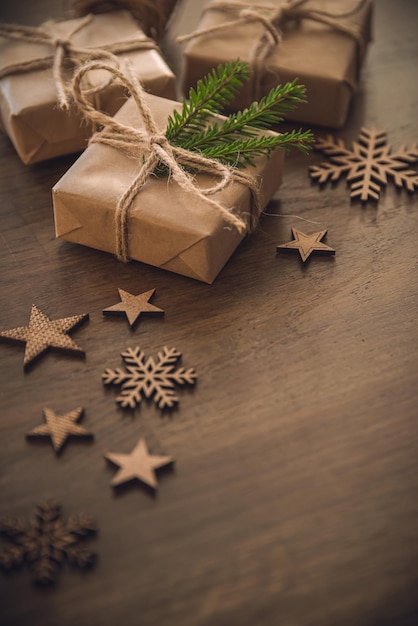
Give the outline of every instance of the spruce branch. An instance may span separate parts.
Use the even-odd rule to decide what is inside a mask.
[[[202,151],[205,157],[216,159],[232,167],[239,167],[247,165],[255,166],[254,159],[258,156],[269,156],[274,149],[281,148],[287,150],[291,147],[295,146],[305,153],[308,153],[312,139],[311,131],[293,130],[291,132],[277,135],[264,135],[245,138],[241,137],[233,140],[205,145]]]
[[[198,82],[196,90],[191,89],[189,93],[189,102],[183,100],[181,113],[175,110],[168,120],[166,135],[170,143],[191,151],[198,152],[205,157],[216,159],[232,167],[240,167],[253,164],[256,157],[263,155],[268,157],[274,149],[295,147],[305,153],[309,151],[314,139],[311,131],[294,130],[274,135],[260,132],[274,128],[283,121],[287,113],[294,109],[300,103],[305,102],[306,91],[303,85],[298,84],[297,79],[283,85],[278,85],[257,102],[253,102],[248,108],[231,114],[219,121],[213,121],[213,115],[224,110],[237,94],[244,81],[248,80],[250,76],[248,64],[238,61],[219,66],[206,77]]]
[[[202,129],[212,113],[218,113],[227,107],[249,76],[248,64],[238,61],[234,63],[228,63],[219,66],[197,83],[196,90],[191,88],[189,92],[189,102],[183,99],[181,114],[175,110],[168,120],[166,135],[170,142],[174,142],[178,145],[183,145],[183,142],[191,132],[198,131]]]
[[[224,134],[232,132],[236,132],[248,126],[258,129],[271,129],[272,126],[276,126],[284,120],[284,116],[289,112],[294,109],[297,104],[305,101],[306,90],[304,86],[297,84],[297,78],[292,81],[283,85],[279,85],[271,90],[267,96],[263,97],[260,101],[252,103],[248,108],[230,115],[225,121],[221,128]]]

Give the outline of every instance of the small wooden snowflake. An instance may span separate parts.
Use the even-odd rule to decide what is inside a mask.
[[[91,566],[95,560],[95,554],[85,549],[81,544],[84,540],[97,532],[96,523],[87,516],[81,515],[70,518],[66,522],[62,519],[61,506],[56,503],[48,503],[36,507],[33,517],[28,525],[24,520],[11,518],[4,518],[0,520],[0,533],[12,544],[9,549],[0,552],[0,566],[6,570],[22,566],[24,562],[28,563],[36,583],[46,585],[54,583],[60,567],[65,560],[71,565],[84,569]]]
[[[320,184],[325,184],[329,181],[338,181],[344,174],[351,189],[350,197],[364,202],[371,200],[379,200],[382,187],[388,183],[388,177],[392,179],[396,187],[405,189],[412,193],[418,188],[418,173],[408,167],[418,161],[418,148],[416,143],[409,149],[403,146],[393,153],[387,142],[386,132],[373,129],[362,128],[359,133],[358,141],[352,143],[352,149],[347,148],[343,140],[334,138],[329,134],[326,139],[319,138],[314,147],[329,157],[330,163],[326,162],[310,167],[310,177]]]
[[[121,354],[126,366],[126,371],[119,369],[114,370],[106,369],[102,375],[104,385],[121,385],[122,393],[116,398],[116,402],[123,408],[134,408],[141,403],[142,397],[152,398],[160,409],[172,409],[178,404],[179,399],[175,392],[175,385],[194,385],[197,378],[194,369],[175,368],[177,363],[181,357],[181,353],[175,348],[164,347],[159,353],[156,362],[152,357],[146,358],[144,353],[139,347],[129,348]]]

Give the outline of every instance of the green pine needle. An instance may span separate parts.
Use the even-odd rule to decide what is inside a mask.
[[[183,100],[181,114],[175,110],[168,120],[166,135],[170,142],[181,146],[191,132],[195,132],[203,129],[211,114],[218,113],[227,107],[249,76],[248,64],[238,61],[221,65],[197,83],[196,90],[191,88],[189,92],[189,102]]]
[[[227,107],[239,92],[243,84],[250,76],[248,64],[238,61],[219,66],[197,84],[196,90],[190,89],[188,102],[183,100],[181,113],[175,110],[168,120],[166,135],[170,143],[191,151],[195,151],[205,157],[216,159],[233,167],[240,167],[254,164],[254,159],[259,156],[269,156],[274,149],[295,147],[306,154],[309,150],[314,139],[311,131],[294,130],[275,135],[259,132],[274,128],[283,121],[287,113],[305,100],[306,91],[304,86],[298,84],[296,79],[284,85],[279,85],[271,90],[269,94],[242,111],[235,112],[221,121],[213,121],[213,114],[219,113]]]
[[[220,142],[206,145],[201,153],[206,157],[216,159],[232,167],[241,167],[247,165],[255,165],[254,160],[257,156],[269,156],[274,149],[281,148],[287,150],[291,147],[296,147],[305,153],[309,152],[312,135],[310,131],[294,130],[290,132],[276,135],[265,135],[243,138],[245,137],[238,138],[231,141]]]

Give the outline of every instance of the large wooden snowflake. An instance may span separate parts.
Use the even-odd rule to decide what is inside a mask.
[[[418,161],[418,148],[416,143],[409,149],[402,145],[396,152],[391,152],[391,148],[387,143],[387,136],[385,131],[362,128],[359,133],[358,141],[352,143],[352,149],[347,148],[343,140],[334,138],[329,134],[326,139],[319,138],[314,147],[329,157],[330,163],[326,162],[310,167],[310,176],[320,184],[336,181],[345,174],[351,190],[350,197],[365,202],[369,200],[379,200],[382,187],[388,183],[388,176],[392,179],[396,187],[405,189],[412,193],[418,186],[418,173],[408,167]]]
[[[61,506],[55,502],[37,506],[29,525],[22,519],[4,518],[0,521],[0,533],[12,543],[10,548],[0,552],[0,565],[7,570],[20,566],[26,561],[30,566],[35,582],[46,585],[53,583],[61,564],[66,560],[72,565],[87,569],[94,561],[96,555],[79,545],[82,540],[96,532],[96,525],[90,518],[83,516],[72,517],[65,523],[61,516]]]
[[[126,365],[126,371],[119,368],[115,370],[106,369],[102,376],[103,383],[107,385],[121,385],[122,393],[116,398],[116,402],[123,408],[134,408],[141,403],[141,397],[152,398],[160,409],[172,409],[178,404],[179,399],[175,392],[175,385],[193,385],[196,381],[196,375],[193,369],[176,368],[177,363],[181,357],[181,353],[177,349],[165,347],[158,353],[157,362],[151,356],[146,360],[144,352],[138,347],[129,348],[121,354],[122,358]]]

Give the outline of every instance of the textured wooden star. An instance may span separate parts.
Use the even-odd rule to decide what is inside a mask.
[[[168,456],[150,455],[145,440],[141,437],[137,444],[130,454],[106,453],[105,458],[121,468],[111,481],[111,485],[117,486],[135,479],[137,479],[152,488],[157,490],[158,486],[155,470],[173,463],[174,459]]]
[[[26,344],[24,356],[24,369],[28,368],[34,360],[39,357],[50,348],[66,352],[84,354],[84,350],[77,345],[67,333],[74,329],[89,318],[89,314],[83,314],[51,321],[49,317],[40,310],[36,305],[32,305],[29,325],[24,327],[19,327],[9,330],[0,332],[0,340],[21,344]]]
[[[50,436],[54,450],[58,454],[70,436],[85,437],[92,438],[93,434],[78,423],[83,413],[83,408],[79,407],[63,415],[59,415],[49,408],[43,408],[45,423],[35,428],[26,435],[28,437]]]
[[[134,295],[119,288],[118,290],[121,300],[122,301],[114,305],[103,310],[103,314],[126,314],[131,327],[134,325],[142,314],[155,315],[160,315],[165,314],[163,310],[151,304],[149,301],[155,292],[155,288],[140,294]]]
[[[287,250],[298,250],[304,263],[313,252],[319,252],[323,254],[335,255],[335,250],[323,243],[321,241],[326,234],[327,229],[310,234],[306,234],[292,227],[293,240],[287,243],[276,246],[278,251]]]

